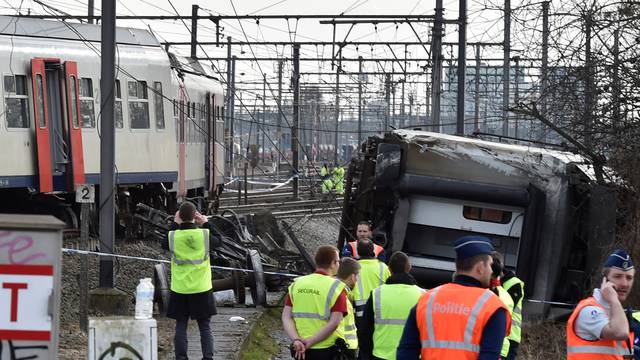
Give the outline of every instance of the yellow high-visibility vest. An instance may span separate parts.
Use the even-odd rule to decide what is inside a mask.
[[[303,338],[308,338],[315,334],[328,323],[331,316],[331,309],[346,286],[342,281],[322,274],[314,273],[297,278],[289,287],[289,295],[293,304],[292,313],[298,334]],[[312,346],[311,349],[321,349],[330,347],[334,345],[337,338],[344,338],[344,329],[339,325],[336,330],[326,338]]]
[[[403,333],[405,322],[411,310],[417,303],[420,297],[423,293],[423,290],[417,286],[404,284],[386,284],[374,289],[372,293],[372,300],[374,316],[373,355],[382,359],[396,359],[396,351]]]
[[[168,235],[169,247],[171,255],[171,291],[182,294],[191,294],[204,292],[212,289],[212,278],[210,265],[209,248],[209,229],[185,229],[181,230],[170,231]]]

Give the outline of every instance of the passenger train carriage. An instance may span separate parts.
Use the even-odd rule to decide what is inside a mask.
[[[0,123],[0,210],[7,211],[31,210],[28,204],[56,201],[69,204],[76,185],[86,183],[100,185],[100,26],[86,24],[78,24],[0,16],[0,67],[2,71],[2,94],[0,104],[4,110]],[[116,136],[115,140],[116,168],[120,211],[129,211],[122,206],[142,201],[171,208],[179,198],[208,196],[222,183],[224,170],[222,87],[210,68],[192,60],[167,53],[150,31],[127,28],[117,28],[115,107]]]

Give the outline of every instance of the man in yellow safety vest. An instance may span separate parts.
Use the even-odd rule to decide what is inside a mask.
[[[337,248],[327,245],[321,245],[315,253],[316,272],[297,278],[289,287],[282,315],[283,328],[292,341],[290,348],[292,355],[295,359],[316,360],[332,359],[340,353],[335,343],[344,342],[344,332],[340,325],[344,316],[348,314],[347,295],[344,283],[334,277],[337,273],[340,262],[339,254]]]
[[[501,254],[495,251],[491,254],[493,261],[491,266],[492,270],[490,289],[497,295],[504,304],[513,318],[514,303],[513,300],[509,294],[501,285],[500,278],[503,274],[504,265],[503,264],[503,258]],[[508,353],[509,355],[510,343],[508,337],[505,337],[502,345],[501,354],[501,359],[507,359]],[[512,329],[513,327],[513,319],[512,321]]]
[[[355,320],[355,312],[351,302],[347,301],[348,313],[344,317],[340,326],[343,328],[345,341],[348,348],[346,357],[355,360],[357,356],[359,345],[357,335],[357,330]],[[347,293],[348,292],[352,291],[356,284],[361,267],[359,263],[354,259],[346,257],[348,258],[342,258],[338,270],[337,278],[341,280],[346,286]]]
[[[187,327],[189,318],[197,320],[200,333],[203,359],[208,360],[213,359],[213,339],[210,327],[210,318],[215,312],[215,305],[212,290],[212,279],[209,254],[211,247],[220,246],[220,240],[212,234],[212,226],[206,217],[198,213],[194,205],[189,202],[184,202],[174,218],[174,222],[168,235],[168,243],[162,246],[171,252],[171,276],[170,295],[167,316],[176,320],[176,326],[174,342],[176,360],[186,360],[188,347],[187,336]]]
[[[505,268],[500,279],[501,285],[511,297],[514,304],[514,308],[512,314],[512,324],[510,333],[507,338],[509,341],[509,351],[506,357],[507,360],[515,360],[517,355],[518,348],[521,341],[522,327],[522,313],[525,285],[524,281],[517,277],[513,271]]]
[[[362,336],[361,352],[365,354],[365,358],[376,360],[383,359],[396,359],[396,350],[401,338],[406,320],[411,310],[417,303],[424,290],[418,287],[414,278],[410,274],[411,266],[408,256],[404,253],[399,251],[390,256],[389,267],[392,275],[386,280],[385,284],[374,289],[371,296],[365,306],[363,319],[360,331]]]

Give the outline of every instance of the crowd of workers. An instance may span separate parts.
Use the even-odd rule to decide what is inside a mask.
[[[451,282],[428,290],[419,287],[411,274],[410,258],[399,250],[387,258],[383,246],[374,242],[372,223],[362,222],[357,225],[357,239],[345,245],[341,254],[335,246],[321,245],[315,253],[316,269],[314,273],[296,278],[288,290],[282,315],[283,329],[291,339],[291,356],[296,359],[431,359],[435,360],[462,359],[477,360],[516,359],[521,338],[522,314],[525,283],[505,267],[501,254],[495,251],[489,238],[482,236],[464,236],[453,244],[456,253],[455,272]],[[635,270],[630,256],[625,250],[615,250],[602,266],[602,282],[592,295],[578,303],[567,323],[567,356],[568,360],[624,359],[640,359],[640,352],[633,351],[640,341],[634,334],[640,334],[640,312],[625,311],[622,305],[632,289]],[[213,342],[210,329],[210,316],[216,312],[212,294],[209,250],[220,243],[210,232],[211,224],[189,203],[184,203],[176,215],[166,246],[171,253],[171,289],[168,316],[176,319],[175,348],[176,360],[187,359],[187,323],[189,318],[197,320],[200,331],[203,359],[213,359]]]
[[[335,164],[332,171],[330,171],[328,165],[324,163],[320,169],[321,184],[320,182],[321,192],[324,194],[328,194],[332,192],[336,194],[340,195],[344,194],[344,183],[345,171],[344,167]]]

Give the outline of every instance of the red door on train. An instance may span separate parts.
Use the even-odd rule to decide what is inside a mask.
[[[81,125],[80,121],[77,64],[72,61],[68,61],[63,64],[59,59],[51,58],[32,58],[31,63],[32,84],[36,125],[36,133],[39,192],[64,191],[73,191],[76,185],[84,182],[84,172]]]
[[[65,75],[67,112],[68,136],[69,142],[71,146],[71,165],[72,179],[71,183],[73,186],[72,190],[76,188],[79,184],[83,184],[85,180],[83,151],[82,136],[82,129],[80,119],[79,81],[77,71],[77,63],[73,61],[67,61],[64,63]]]

